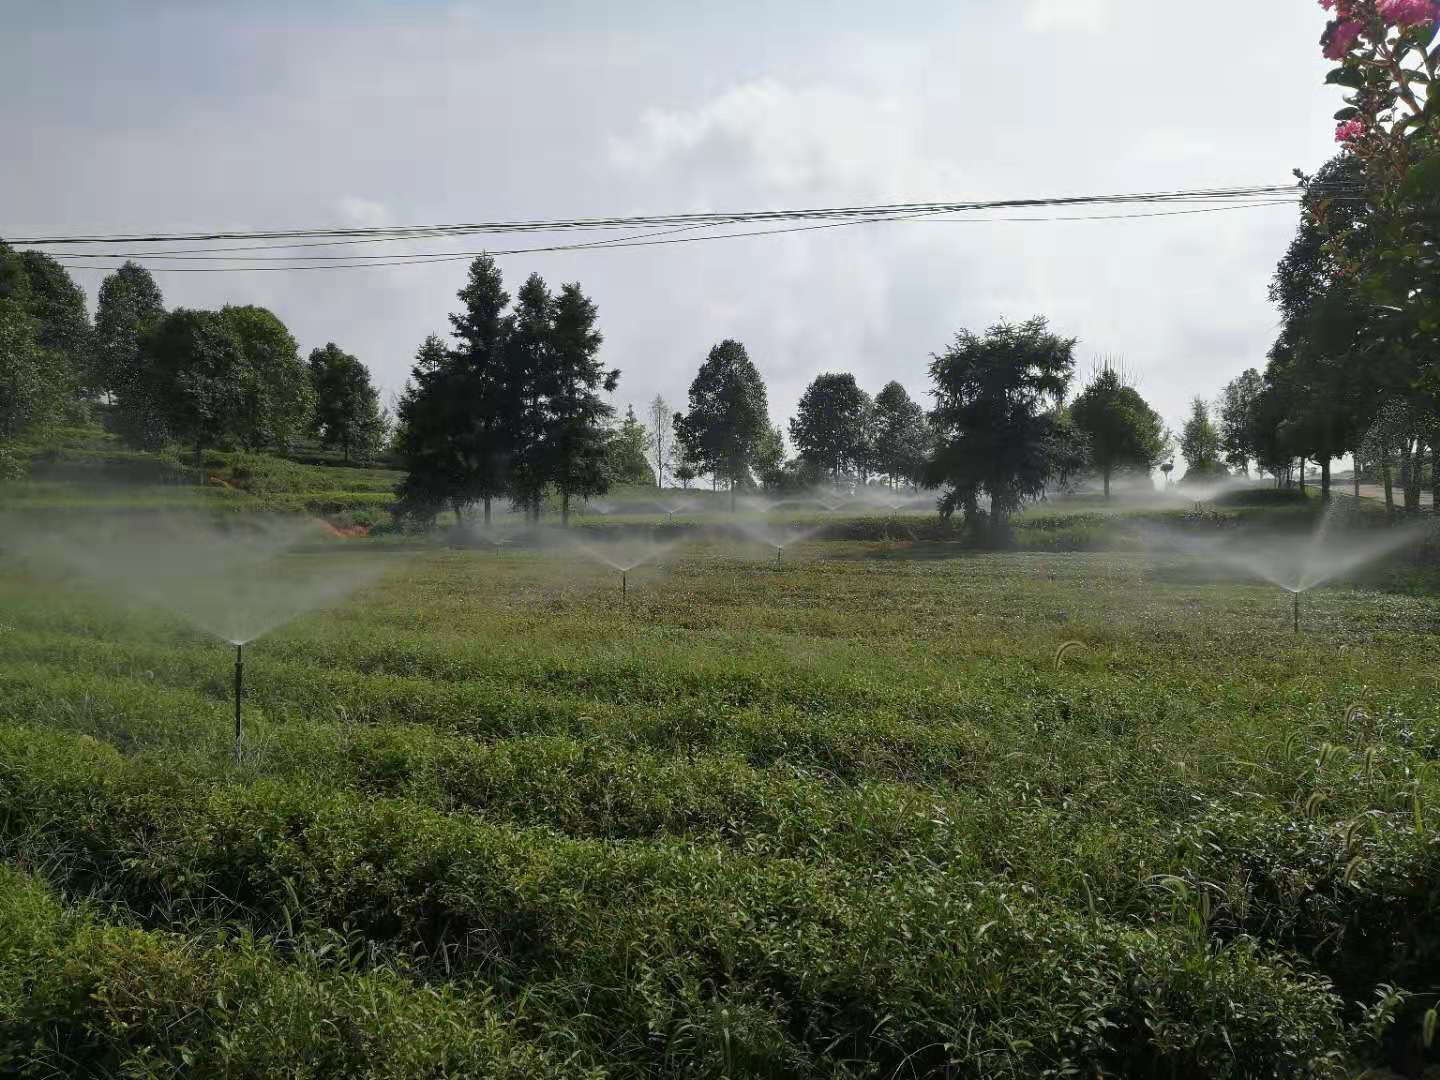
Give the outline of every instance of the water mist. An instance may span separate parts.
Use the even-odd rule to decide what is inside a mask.
[[[381,576],[388,563],[369,546],[327,539],[322,524],[309,519],[255,515],[216,517],[170,513],[150,515],[120,514],[71,518],[9,516],[0,528],[5,543],[38,565],[81,578],[88,587],[120,603],[162,609],[235,648],[234,683],[234,719],[237,756],[243,737],[244,646],[302,615],[329,606]]]

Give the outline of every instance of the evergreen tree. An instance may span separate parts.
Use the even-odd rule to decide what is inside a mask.
[[[597,356],[603,339],[596,328],[597,312],[594,303],[584,296],[579,283],[564,284],[554,300],[547,368],[541,372],[537,382],[546,405],[542,439],[544,475],[561,495],[562,522],[568,524],[571,498],[603,494],[610,486],[606,470],[606,424],[614,410],[599,397],[599,391],[614,392],[620,374],[618,370],[606,371]]]
[[[466,285],[457,293],[463,309],[449,316],[457,346],[449,349],[433,335],[422,345],[402,407],[401,453],[408,475],[401,489],[402,503],[419,516],[433,517],[441,505],[448,505],[462,521],[473,503],[481,503],[487,525],[491,519],[492,501],[508,492],[513,437],[508,422],[511,398],[507,351],[511,322],[506,310],[510,298],[504,289],[500,271],[489,256],[479,256],[471,263]]]
[[[315,402],[315,429],[324,448],[341,448],[346,463],[355,458],[368,461],[379,448],[385,433],[385,424],[368,368],[357,358],[345,352],[332,342],[310,354],[308,365]]]
[[[542,277],[532,273],[518,291],[506,354],[502,425],[510,450],[510,496],[516,507],[538,517],[547,481],[543,444],[545,432],[545,404],[541,382],[543,375],[552,368],[554,300]]]
[[[636,417],[632,406],[628,406],[621,423],[609,436],[606,454],[606,471],[608,482],[612,485],[655,485],[655,475],[648,460],[649,436],[647,430]]]
[[[712,348],[689,389],[689,411],[674,418],[675,437],[683,450],[687,469],[694,475],[707,472],[730,481],[732,510],[736,509],[736,490],[749,475],[758,451],[770,428],[766,391],[763,380],[740,342],[726,339]]]
[[[395,450],[407,474],[397,490],[399,515],[426,524],[432,523],[441,508],[449,506],[461,518],[469,498],[467,467],[453,432],[454,412],[446,389],[454,380],[453,353],[438,335],[430,334],[418,349],[410,378],[398,404]]]
[[[1191,415],[1184,425],[1180,442],[1181,451],[1188,465],[1187,477],[1193,474],[1196,479],[1224,471],[1220,461],[1220,437],[1210,418],[1209,407],[1203,399],[1197,397],[1192,403]]]

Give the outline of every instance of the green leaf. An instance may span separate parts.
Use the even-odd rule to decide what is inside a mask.
[[[1440,154],[1431,154],[1410,168],[1401,187],[1401,196],[1406,199],[1432,198],[1440,194]]]
[[[1325,80],[1327,84],[1345,86],[1355,89],[1360,89],[1364,87],[1365,83],[1364,73],[1358,69],[1347,66],[1342,66],[1331,70],[1327,75]]]
[[[1347,121],[1359,115],[1359,110],[1354,107],[1346,107],[1335,113],[1334,118],[1337,121]]]

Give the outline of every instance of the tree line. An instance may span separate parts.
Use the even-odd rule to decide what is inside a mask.
[[[1251,368],[1225,386],[1217,408],[1220,454],[1230,467],[1246,472],[1252,462],[1284,483],[1304,480],[1307,462],[1318,463],[1322,496],[1331,497],[1331,459],[1353,454],[1357,489],[1363,475],[1381,484],[1388,508],[1417,512],[1426,471],[1440,492],[1440,274],[1440,112],[1430,87],[1440,59],[1435,4],[1389,0],[1348,0],[1324,5],[1332,14],[1321,41],[1324,56],[1335,63],[1325,82],[1342,93],[1344,105],[1335,115],[1340,152],[1312,176],[1296,172],[1303,191],[1300,226],[1275,272],[1269,292],[1283,319],[1263,369]]]
[[[822,372],[807,387],[785,431],[771,422],[765,381],[741,342],[727,339],[711,348],[692,381],[684,411],[653,398],[643,423],[630,407],[619,420],[608,401],[622,374],[603,365],[597,307],[576,282],[553,291],[538,274],[530,274],[512,299],[492,258],[473,260],[447,335],[430,334],[420,346],[391,424],[363,363],[331,342],[301,361],[296,341],[275,313],[252,305],[168,310],[150,273],[131,262],[104,279],[93,323],[82,292],[58,263],[43,255],[0,247],[0,447],[57,419],[96,411],[131,445],[145,449],[230,447],[285,452],[308,433],[349,460],[369,460],[385,446],[404,473],[396,505],[401,518],[431,524],[442,510],[491,519],[497,499],[535,518],[553,496],[565,521],[575,501],[597,497],[617,485],[691,483],[706,476],[735,496],[746,488],[783,492],[871,485],[936,490],[941,513],[962,511],[967,524],[1003,535],[1007,518],[1026,500],[1094,469],[1107,490],[1116,470],[1153,468],[1168,446],[1159,417],[1113,367],[1099,371],[1071,406],[1064,400],[1073,377],[1075,341],[1052,334],[1043,318],[961,334],[929,365],[937,407],[928,411],[894,380],[871,397],[849,372]]]
[[[0,458],[7,472],[19,471],[14,444],[62,420],[86,420],[97,414],[130,446],[154,451],[173,444],[199,452],[216,446],[284,452],[308,435],[349,460],[366,461],[382,449],[389,424],[367,366],[332,342],[302,358],[293,335],[273,312],[254,305],[228,305],[216,311],[180,308],[169,310],[150,272],[131,261],[103,279],[93,322],[84,293],[56,260],[35,251],[16,252],[0,242]]]

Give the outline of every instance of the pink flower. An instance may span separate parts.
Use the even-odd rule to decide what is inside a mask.
[[[1346,56],[1363,31],[1363,26],[1359,21],[1351,19],[1343,19],[1330,26],[1322,40],[1324,47],[1324,56],[1329,59],[1340,60]]]
[[[1364,122],[1358,119],[1352,119],[1339,125],[1336,130],[1336,142],[1343,144],[1349,144],[1359,140],[1368,134],[1369,128]]]
[[[1412,27],[1437,20],[1437,5],[1435,0],[1379,0],[1377,11],[1386,24],[1402,27]]]

